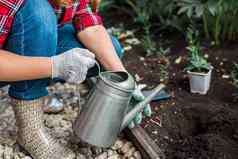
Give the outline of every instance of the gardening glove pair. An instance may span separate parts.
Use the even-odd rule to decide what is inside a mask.
[[[150,104],[146,104],[148,105],[142,110],[144,111],[138,112],[136,115],[134,119],[130,122],[128,126],[130,127],[128,128],[132,128],[136,126],[134,125],[138,125],[141,124],[142,120],[142,112],[145,116],[150,117],[152,114],[152,112]],[[131,109],[133,109],[133,105],[134,106],[139,103],[143,101],[144,99],[145,101],[145,97],[142,93],[142,89],[146,87],[146,85],[138,84],[140,85],[136,85],[136,88],[134,92],[133,93],[132,98],[130,104]]]
[[[95,60],[95,55],[88,50],[87,49],[75,48],[68,51],[67,51],[60,55],[54,56],[50,59],[52,59],[52,78],[60,78],[70,83],[74,83],[79,84],[85,80],[88,70],[94,66],[96,61]]]

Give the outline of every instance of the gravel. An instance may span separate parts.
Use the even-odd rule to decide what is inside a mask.
[[[72,134],[72,124],[77,115],[77,112],[80,111],[80,107],[85,101],[85,97],[88,92],[87,86],[83,84],[79,85],[59,84],[49,87],[50,96],[55,97],[64,104],[64,111],[58,114],[44,114],[44,122],[49,131],[60,143],[65,144],[71,147],[74,152],[76,157],[75,159],[140,159],[142,158],[140,153],[131,142],[124,139],[121,135],[116,142],[112,147],[107,149],[103,148],[93,147],[86,144],[80,143]],[[7,95],[7,88],[3,88],[5,89],[0,89],[0,159],[32,159],[30,155],[21,148],[19,146],[16,142],[17,129],[15,125],[15,121],[14,114],[10,105],[9,104],[9,98]]]

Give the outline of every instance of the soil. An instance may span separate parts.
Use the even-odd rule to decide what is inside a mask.
[[[183,70],[186,64],[187,55],[185,47],[186,45],[182,37],[172,39],[172,50],[168,57],[170,64],[168,69],[169,71],[169,78],[167,82],[167,91],[172,95],[171,99],[152,103],[152,108],[155,112],[151,118],[145,118],[142,126],[149,134],[164,152],[167,159],[236,159],[238,155],[238,105],[235,99],[235,94],[237,93],[237,89],[233,86],[229,75],[233,66],[232,61],[237,61],[238,57],[238,45],[231,45],[220,48],[209,48],[204,50],[208,56],[208,59],[214,67],[212,78],[211,87],[207,95],[203,95],[193,94],[189,92],[189,82],[185,72]],[[152,87],[160,83],[160,77],[159,64],[161,63],[161,59],[157,57],[152,57],[140,58],[144,50],[138,47],[125,54],[124,61],[126,67],[131,73],[139,75],[141,79],[140,83],[145,83],[149,86]],[[181,62],[177,64],[175,62],[180,56]]]

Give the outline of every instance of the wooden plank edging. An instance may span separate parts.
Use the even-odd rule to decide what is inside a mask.
[[[141,153],[143,158],[144,159],[165,159],[165,156],[161,149],[158,146],[148,134],[141,126],[138,126],[132,129],[125,129],[125,133],[126,137],[132,141]]]

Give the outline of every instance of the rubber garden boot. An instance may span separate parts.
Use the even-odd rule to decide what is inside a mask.
[[[41,99],[30,101],[25,101],[13,99],[11,99],[11,103],[13,107],[14,113],[15,111],[16,124],[18,128],[18,143],[35,159],[70,159],[74,158],[74,156],[73,152],[69,149],[61,145],[52,137],[48,134],[44,125],[43,120],[42,100]]]

